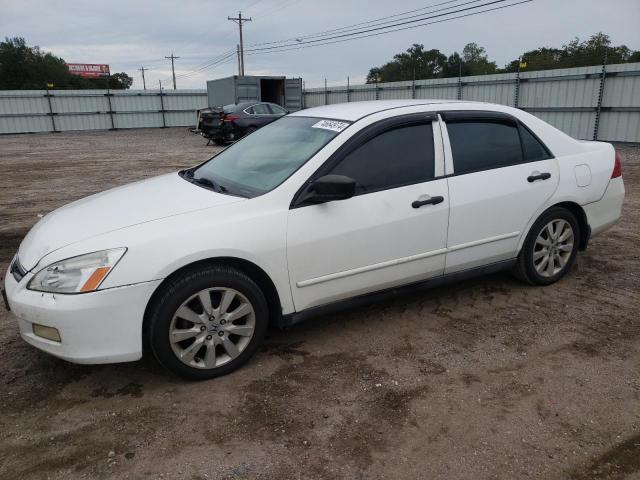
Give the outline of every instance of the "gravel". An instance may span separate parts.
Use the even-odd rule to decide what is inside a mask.
[[[535,478],[607,479],[640,478],[640,190],[640,147],[620,146],[627,192],[622,221],[580,253],[574,270],[556,285],[545,288],[526,287],[505,273],[471,280],[307,322],[285,332],[271,331],[264,347],[246,367],[229,376],[202,383],[187,383],[161,370],[151,358],[128,364],[93,366],[72,365],[35,350],[20,339],[14,319],[0,307],[0,478],[188,478],[192,479],[387,478]],[[23,236],[42,214],[90,193],[201,162],[217,150],[182,128],[129,131],[0,136],[0,267],[4,270]]]

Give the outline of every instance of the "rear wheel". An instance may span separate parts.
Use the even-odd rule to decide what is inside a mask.
[[[519,278],[528,283],[536,285],[548,285],[555,282],[561,278],[569,271],[575,260],[580,236],[579,225],[574,215],[568,210],[558,207],[554,207],[543,213],[531,228],[519,255],[516,267],[516,273]]]
[[[258,129],[254,126],[249,126],[245,131],[245,136],[249,135],[257,130]]]
[[[253,355],[264,338],[268,322],[268,311],[265,297],[255,282],[241,271],[221,265],[186,273],[165,286],[149,316],[148,340],[154,355],[161,364],[178,375],[188,379],[208,379],[229,373],[246,363]]]

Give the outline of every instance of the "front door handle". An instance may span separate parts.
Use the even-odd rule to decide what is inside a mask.
[[[551,174],[547,172],[541,173],[536,171],[526,178],[529,183],[532,183],[537,180],[546,180],[550,178]]]
[[[431,197],[427,195],[422,195],[419,199],[412,202],[412,207],[417,209],[425,205],[435,205],[440,203],[444,201],[444,196],[435,196]]]

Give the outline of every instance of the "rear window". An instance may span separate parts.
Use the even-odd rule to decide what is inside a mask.
[[[227,114],[235,112],[236,108],[236,106],[235,104],[231,104],[229,105],[223,106],[223,111],[226,115]]]

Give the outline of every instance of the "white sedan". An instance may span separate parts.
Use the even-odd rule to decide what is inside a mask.
[[[202,379],[225,374],[243,365],[257,350],[269,325],[281,327],[349,305],[370,302],[379,296],[510,268],[524,281],[536,285],[550,285],[566,274],[591,237],[613,225],[620,217],[624,194],[620,160],[611,144],[576,140],[522,110],[485,103],[418,100],[361,102],[312,108],[288,115],[238,142],[199,166],[116,188],[67,205],[43,217],[25,237],[5,279],[6,298],[26,342],[53,355],[77,363],[107,363],[138,360],[146,348],[161,364],[185,378]]]

